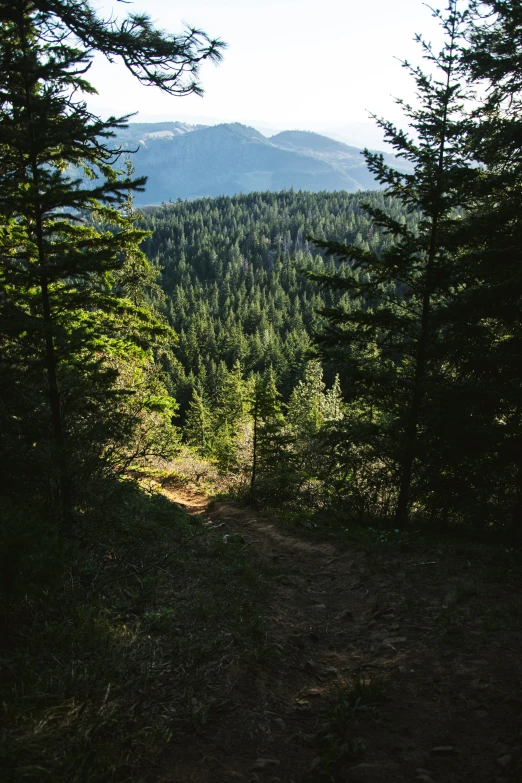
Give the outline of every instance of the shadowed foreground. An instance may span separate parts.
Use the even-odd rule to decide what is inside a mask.
[[[165,495],[190,513],[203,515],[208,530],[220,529],[223,539],[256,551],[267,568],[269,602],[265,608],[263,652],[251,665],[229,663],[226,654],[219,662],[214,685],[220,699],[209,688],[206,718],[194,736],[175,735],[159,766],[146,779],[157,781],[311,781],[505,781],[518,779],[521,772],[522,712],[520,649],[522,633],[522,598],[520,581],[509,564],[509,553],[472,546],[362,544],[354,542],[341,550],[329,543],[317,543],[309,536],[297,537],[253,512],[217,503],[208,510],[205,498],[182,487],[166,485]]]

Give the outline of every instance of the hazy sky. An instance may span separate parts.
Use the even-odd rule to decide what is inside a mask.
[[[412,97],[412,83],[396,58],[420,62],[420,49],[412,40],[416,31],[430,39],[437,36],[437,26],[428,8],[419,0],[138,0],[128,5],[111,0],[94,0],[93,4],[106,15],[112,11],[120,15],[130,10],[146,11],[160,27],[171,32],[180,32],[184,22],[203,29],[212,37],[220,37],[229,44],[219,67],[206,62],[201,69],[201,81],[206,93],[202,99],[195,96],[177,98],[162,95],[159,90],[141,87],[120,65],[112,64],[98,56],[89,76],[99,93],[89,105],[100,114],[139,112],[138,121],[177,119],[238,121],[278,128],[305,128],[367,122],[369,110],[397,122],[401,116],[392,96]]]

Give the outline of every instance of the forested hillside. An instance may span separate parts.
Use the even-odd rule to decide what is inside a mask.
[[[263,481],[263,466],[255,454],[256,424],[261,397],[269,408],[262,426],[271,429],[268,486],[258,492],[292,501],[339,507],[352,517],[388,517],[400,499],[401,474],[408,456],[408,507],[419,521],[510,528],[519,506],[515,462],[507,462],[512,435],[501,422],[490,393],[480,384],[477,365],[480,333],[475,332],[476,347],[467,346],[467,362],[462,362],[462,343],[473,319],[468,298],[472,293],[467,264],[450,263],[448,253],[456,254],[465,214],[448,201],[444,232],[437,238],[427,232],[421,202],[413,199],[410,207],[379,192],[316,194],[288,191],[182,202],[148,210],[141,224],[152,233],[143,246],[150,261],[159,272],[164,298],[155,302],[180,338],[173,350],[163,350],[161,359],[170,392],[181,406],[177,420],[185,441],[224,470],[242,473],[245,486]],[[438,278],[426,278],[426,247],[440,241],[431,263],[439,265]],[[459,151],[460,189],[455,198],[465,197],[466,178],[475,176],[476,168],[463,168]],[[416,443],[405,449],[404,439],[414,406]],[[388,165],[376,155],[369,159],[378,176],[388,177]],[[429,319],[431,346],[418,348]],[[278,477],[272,468],[277,461],[286,468]],[[420,371],[424,376],[421,393],[417,385]],[[311,358],[315,355],[324,359],[324,367]]]
[[[140,225],[152,233],[143,246],[148,258],[161,272],[161,286],[167,297],[162,307],[180,339],[174,351],[177,362],[170,366],[173,394],[186,410],[187,394],[195,383],[208,390],[214,389],[218,363],[223,360],[229,369],[238,361],[245,375],[273,368],[286,400],[304,366],[304,356],[311,346],[311,338],[320,321],[319,310],[347,298],[334,292],[324,293],[302,274],[303,270],[333,273],[339,266],[332,259],[324,261],[322,253],[309,238],[355,243],[362,248],[380,253],[390,242],[376,227],[360,203],[366,201],[379,208],[389,207],[398,221],[405,219],[405,213],[381,194],[369,192],[359,196],[344,192],[315,194],[289,191],[281,193],[264,193],[182,202],[148,210]]]

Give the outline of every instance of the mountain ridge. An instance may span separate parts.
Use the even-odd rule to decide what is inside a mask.
[[[136,204],[140,206],[157,204],[175,200],[238,194],[258,191],[303,190],[311,192],[343,190],[353,192],[380,187],[367,167],[360,149],[311,131],[289,130],[280,132],[268,138],[252,127],[237,123],[223,123],[215,126],[195,125],[180,122],[132,123],[116,135],[123,152],[135,152],[132,157],[137,176],[148,176],[146,191],[137,195]],[[387,160],[401,170],[405,170],[405,163],[384,152]]]

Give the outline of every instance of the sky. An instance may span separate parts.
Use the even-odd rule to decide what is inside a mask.
[[[404,126],[401,112],[394,102],[395,96],[410,99],[414,96],[412,80],[401,66],[400,60],[421,63],[420,46],[413,41],[415,33],[420,32],[429,40],[437,40],[438,28],[430,10],[421,0],[135,0],[131,3],[119,3],[114,0],[93,0],[93,4],[104,16],[146,11],[159,28],[178,34],[185,24],[203,29],[212,37],[222,38],[228,45],[221,64],[204,63],[199,73],[205,96],[172,97],[162,94],[159,90],[139,85],[120,63],[111,63],[97,54],[89,78],[100,94],[89,100],[90,109],[103,116],[139,112],[134,121],[154,121],[177,120],[210,124],[238,121],[262,129],[268,134],[283,129],[324,130],[348,141],[370,143],[380,137],[379,131],[370,124],[369,114],[374,113]]]

